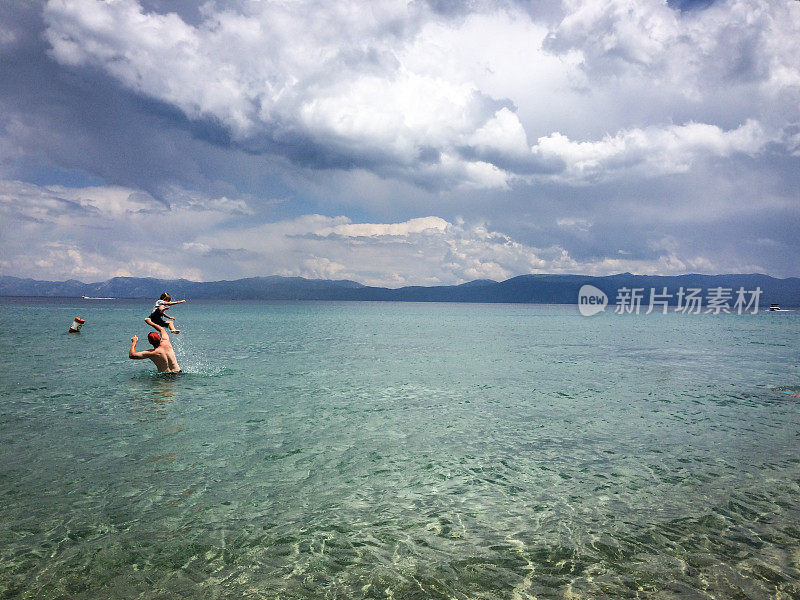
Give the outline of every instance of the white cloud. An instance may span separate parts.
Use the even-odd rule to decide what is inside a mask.
[[[75,188],[60,186],[39,186],[25,182],[0,180],[0,267],[4,273],[14,273],[42,279],[80,278],[84,280],[122,275],[202,278],[203,269],[196,265],[196,256],[202,253],[202,247],[191,240],[196,234],[221,225],[248,207],[244,201],[212,198],[201,204],[202,197],[174,189],[165,193],[173,202],[164,203],[141,191],[116,186]]]
[[[679,23],[680,15],[669,7],[666,2],[654,2],[643,0],[612,0],[603,2],[598,0],[564,0],[565,16],[550,38],[557,47],[574,47],[580,49],[588,61],[599,62],[601,58],[644,67],[652,66],[665,60],[667,46],[674,43],[682,32]]]
[[[174,14],[164,15],[145,12],[136,0],[118,0],[108,3],[79,0],[51,0],[46,7],[47,35],[54,57],[65,64],[98,66],[135,91],[176,106],[191,119],[211,119],[224,125],[237,141],[279,146],[296,138],[347,160],[384,165],[387,174],[401,176],[427,154],[448,153],[448,161],[423,159],[424,169],[432,179],[452,178],[468,187],[504,185],[504,177],[493,167],[467,160],[452,151],[462,138],[484,125],[493,115],[498,103],[479,91],[468,78],[445,78],[438,71],[410,70],[401,62],[406,34],[413,36],[426,12],[424,4],[390,0],[362,3],[307,0],[290,5],[268,2],[241,2],[241,12],[204,8],[206,19],[195,28]]]
[[[800,118],[796,102],[800,89],[800,52],[794,36],[800,25],[800,8],[766,0],[739,0],[685,13],[650,0],[567,0],[562,21],[552,31],[521,10],[478,3],[467,16],[450,19],[432,13],[424,3],[390,0],[372,2],[300,0],[291,4],[242,0],[226,8],[204,5],[202,22],[192,26],[175,14],[147,13],[136,0],[49,0],[44,14],[53,56],[64,64],[96,66],[136,91],[177,107],[190,119],[208,119],[225,127],[237,141],[267,151],[302,148],[298,159],[367,168],[383,176],[404,179],[429,188],[504,189],[530,172],[556,172],[564,160],[560,182],[685,172],[705,156],[726,157],[734,150],[753,154],[764,146],[759,123],[776,132]],[[715,116],[745,124],[737,129],[715,123],[710,114],[684,119],[685,125],[668,125],[675,111],[692,112],[712,101],[731,104],[735,112]],[[602,123],[610,133],[598,141],[571,142],[593,138]],[[531,131],[539,141],[531,153],[527,141]]]
[[[736,129],[725,131],[716,126],[698,123],[622,131],[598,141],[576,142],[559,133],[540,138],[533,148],[533,154],[545,160],[561,160],[565,165],[563,170],[551,178],[571,183],[582,183],[634,175],[651,177],[688,171],[692,164],[701,157],[727,157],[734,153],[753,154],[759,153],[770,139],[758,122],[750,120]]]
[[[556,222],[557,226],[566,230],[572,230],[582,232],[586,232],[592,227],[593,223],[590,219],[571,217],[564,217],[562,218],[558,218]]]
[[[347,219],[309,215],[297,219],[266,224],[236,232],[220,232],[209,242],[223,249],[241,247],[252,253],[252,264],[242,263],[245,269],[264,268],[265,263],[273,265],[270,271],[284,275],[349,279],[372,285],[387,286],[453,284],[484,278],[502,280],[523,273],[579,273],[603,275],[625,271],[640,273],[679,274],[689,269],[713,272],[714,264],[711,260],[693,255],[683,256],[673,248],[665,248],[652,259],[600,258],[580,261],[574,258],[562,246],[536,247],[520,243],[509,236],[478,224],[455,223],[433,216],[397,223],[352,223]],[[592,225],[583,219],[563,219],[562,226],[586,228]]]
[[[104,218],[117,218],[138,213],[153,213],[164,210],[164,206],[146,193],[116,186],[102,187],[70,188],[59,186],[42,186],[16,181],[0,180],[0,213],[9,221],[20,219],[27,222],[35,222],[45,226],[66,226],[79,222],[102,227]]]
[[[280,221],[256,224],[239,220],[241,208],[249,205],[233,198],[209,203],[210,208],[200,209],[194,197],[183,191],[171,190],[169,203],[158,202],[144,193],[125,188],[85,188],[45,187],[6,181],[0,183],[0,272],[45,279],[101,280],[118,275],[188,278],[200,280],[221,279],[277,274],[318,278],[352,279],[366,284],[386,286],[452,284],[485,278],[501,280],[523,273],[568,273],[607,274],[623,271],[669,274],[720,269],[734,271],[743,266],[750,270],[762,270],[750,262],[741,263],[721,249],[715,256],[686,251],[678,237],[665,235],[653,240],[643,255],[617,254],[577,259],[561,244],[529,245],[481,223],[470,223],[462,219],[448,220],[434,215],[397,222],[355,222],[344,216],[305,215]],[[553,226],[586,236],[597,226],[586,217],[561,217]]]
[[[358,223],[341,223],[319,229],[313,233],[322,236],[327,236],[334,234],[349,237],[406,236],[431,231],[443,232],[448,226],[447,221],[438,217],[423,217],[412,219],[404,223],[382,224]]]
[[[287,276],[300,276],[312,279],[332,279],[337,280],[346,279],[353,276],[346,266],[323,257],[312,257],[303,260],[302,265],[295,269],[284,269],[280,274]]]
[[[212,250],[210,246],[201,242],[183,242],[180,247],[186,252],[190,254],[195,254],[201,256],[209,254]]]
[[[122,261],[105,253],[88,250],[75,243],[63,242],[46,242],[40,245],[31,245],[29,252],[14,258],[13,267],[15,272],[25,272],[41,278],[66,279],[76,279],[87,282],[102,281],[112,277],[124,277],[131,276],[165,278],[184,278],[195,279],[201,277],[201,270],[178,268],[168,262],[160,261],[153,257],[132,258]],[[13,266],[10,261],[2,260],[0,266],[5,271]]]
[[[53,222],[65,216],[73,220],[97,218],[135,218],[138,214],[140,219],[169,219],[183,212],[201,213],[218,220],[229,215],[252,215],[252,211],[245,200],[209,196],[174,187],[163,190],[163,201],[157,200],[149,193],[119,186],[101,186],[74,188],[56,185],[44,186],[13,180],[0,180],[0,211],[10,216],[17,215],[23,218]]]
[[[524,156],[530,152],[525,131],[516,114],[505,107],[495,113],[493,117],[471,135],[468,140],[469,144],[481,153],[489,153],[494,151],[513,156]]]
[[[673,85],[690,97],[699,98],[715,91],[721,85],[735,89],[738,84],[755,80],[761,92],[771,94],[785,88],[797,88],[800,83],[800,49],[795,42],[800,19],[800,9],[796,2],[773,2],[769,0],[734,0],[714,3],[705,9],[685,12],[674,10],[666,3],[647,0],[566,0],[564,20],[549,35],[548,46],[558,50],[568,49],[582,53],[584,69],[593,76],[618,78],[630,76],[645,77],[657,86]]]
[[[100,67],[133,90],[174,105],[192,119],[211,119],[225,126],[238,141],[280,149],[282,143],[307,147],[312,156],[337,157],[333,164],[363,165],[385,176],[403,178],[428,187],[505,188],[520,175],[545,168],[536,158],[565,159],[562,182],[625,175],[625,164],[639,165],[632,175],[684,172],[705,155],[728,156],[738,137],[758,137],[757,122],[774,118],[764,114],[742,114],[738,131],[692,121],[680,126],[664,126],[671,114],[666,106],[658,121],[641,127],[623,123],[626,108],[636,102],[658,105],[642,95],[669,92],[669,102],[682,95],[685,106],[727,87],[752,96],[736,82],[758,79],[757,94],[775,101],[782,92],[800,90],[800,53],[793,39],[800,23],[800,9],[762,0],[740,0],[685,14],[650,0],[567,0],[564,18],[553,31],[511,7],[499,11],[488,4],[460,19],[448,19],[432,14],[423,3],[387,0],[373,2],[300,0],[292,4],[241,0],[237,10],[204,6],[204,20],[194,27],[175,15],[146,12],[137,1],[49,0],[45,13],[53,56],[62,63]],[[596,142],[570,142],[570,131],[583,122],[596,119],[607,110],[611,134]],[[532,157],[527,142],[528,130],[541,131],[543,124],[553,128],[540,134]],[[756,139],[739,140],[747,153],[764,147]],[[638,157],[639,151],[653,151],[653,158]],[[583,88],[594,79],[591,95]],[[788,123],[770,123],[779,130]]]

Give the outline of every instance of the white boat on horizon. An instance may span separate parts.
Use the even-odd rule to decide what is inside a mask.
[[[769,308],[768,311],[771,312],[793,312],[793,309],[784,309],[780,308],[779,304],[775,303],[771,303]]]
[[[118,298],[110,297],[89,297],[88,295],[84,294],[81,299],[88,300],[115,300]]]

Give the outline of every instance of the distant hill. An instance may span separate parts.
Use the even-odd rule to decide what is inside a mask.
[[[771,303],[778,303],[785,307],[800,307],[800,278],[781,279],[759,274],[654,276],[625,273],[601,277],[574,275],[522,275],[501,282],[478,280],[459,285],[441,286],[411,286],[395,289],[367,286],[349,280],[321,280],[278,276],[247,278],[229,281],[195,282],[183,279],[167,280],[148,278],[118,277],[103,282],[85,283],[74,280],[56,282],[0,276],[0,296],[78,297],[82,296],[156,299],[166,289],[176,298],[287,300],[390,301],[441,302],[535,303],[575,304],[580,286],[590,284],[605,292],[613,305],[620,288],[643,288],[646,302],[652,288],[659,294],[666,287],[669,294],[674,294],[681,288],[701,288],[704,294],[711,288],[731,288],[734,292],[741,287],[748,291],[761,288],[760,308],[766,308]]]
[[[92,297],[141,298],[156,298],[166,290],[175,298],[254,299],[281,300],[319,300],[338,299],[337,291],[364,288],[361,284],[351,281],[311,280],[298,277],[282,277],[278,276],[247,278],[231,281],[195,282],[184,279],[170,280],[150,278],[116,277],[103,282],[83,283],[73,280],[62,282],[39,281],[6,276],[0,276],[0,296],[80,297],[85,295]]]

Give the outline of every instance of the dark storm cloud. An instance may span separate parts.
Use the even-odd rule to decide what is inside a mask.
[[[262,155],[266,148],[233,143],[229,130],[214,120],[190,120],[174,106],[133,93],[97,69],[63,67],[48,55],[49,46],[43,36],[45,26],[41,16],[41,5],[16,3],[1,5],[3,27],[14,32],[13,40],[3,46],[0,64],[0,124],[10,145],[18,149],[20,156],[1,157],[5,176],[49,183],[91,184],[98,181],[142,189],[161,199],[165,185],[187,186],[213,193],[261,194],[264,185],[280,189],[280,178]]]
[[[106,76],[86,70],[76,71],[63,68],[46,55],[47,46],[41,36],[44,26],[40,19],[32,17],[30,9],[10,16],[23,17],[27,30],[19,42],[5,48],[3,59],[0,63],[0,101],[3,107],[3,122],[7,135],[13,135],[15,142],[23,147],[26,160],[20,165],[10,165],[10,176],[26,175],[25,170],[44,173],[49,169],[76,169],[110,182],[136,185],[145,189],[152,189],[152,183],[167,175],[169,162],[153,156],[153,150],[159,147],[153,143],[154,134],[175,122],[176,117],[185,120],[172,109],[154,110],[139,98],[112,85]]]

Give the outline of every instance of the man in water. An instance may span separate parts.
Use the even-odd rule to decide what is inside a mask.
[[[155,326],[159,333],[151,332],[148,336],[148,340],[154,349],[138,352],[136,350],[136,345],[138,341],[138,337],[134,335],[131,339],[131,346],[129,352],[129,359],[150,359],[156,366],[159,373],[180,373],[181,371],[168,335],[166,329],[160,326]]]

